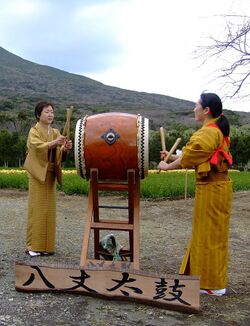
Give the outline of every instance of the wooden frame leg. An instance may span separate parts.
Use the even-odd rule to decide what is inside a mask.
[[[139,179],[137,179],[135,184],[134,199],[134,223],[133,221],[134,227],[133,247],[134,257],[134,268],[135,270],[139,270],[140,252],[140,183]]]
[[[82,267],[86,266],[87,262],[88,252],[90,236],[91,231],[91,227],[93,212],[93,191],[91,185],[90,186],[88,197],[88,201],[87,216],[86,220],[85,231],[83,240],[82,245],[82,250],[80,260],[80,266]]]
[[[98,187],[98,170],[96,169],[91,169],[90,174],[91,172],[91,184],[93,195],[93,222],[98,223],[99,221],[99,206]],[[94,229],[94,257],[95,259],[99,259],[98,249],[100,240],[100,229]]]

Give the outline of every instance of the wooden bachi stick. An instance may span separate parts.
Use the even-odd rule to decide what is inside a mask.
[[[165,136],[164,128],[162,127],[160,127],[160,135],[161,141],[162,151],[166,151]],[[157,173],[159,174],[161,170],[159,168]]]
[[[178,146],[181,140],[181,138],[177,138],[174,144],[171,148],[167,155],[164,159],[165,162],[167,162],[173,153],[174,153]]]
[[[161,141],[162,151],[166,151],[165,137],[164,128],[162,127],[160,127],[160,135]]]
[[[66,110],[66,121],[63,132],[63,135],[67,137],[68,141],[70,138],[70,121],[72,113],[73,107],[74,106],[70,106],[70,108]]]
[[[177,138],[174,144],[171,148],[167,155],[164,159],[164,162],[167,162],[173,153],[174,153],[178,146],[181,140],[181,138]],[[162,151],[166,151],[165,139],[164,130],[162,126],[160,129],[161,144],[162,146]],[[161,170],[159,168],[158,172],[159,174]]]

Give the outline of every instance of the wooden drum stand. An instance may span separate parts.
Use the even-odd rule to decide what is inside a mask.
[[[103,253],[99,246],[100,238],[100,230],[113,230],[129,232],[129,248],[126,250],[120,249],[120,256],[124,258],[130,257],[130,264],[132,269],[139,270],[140,235],[139,221],[140,219],[140,180],[133,169],[127,170],[127,182],[116,182],[108,183],[98,180],[98,169],[91,169],[90,186],[88,200],[87,217],[80,261],[80,267],[89,267],[94,264],[98,263]],[[100,191],[109,191],[128,192],[128,207],[120,206],[100,206],[98,192]],[[99,207],[103,208],[124,209],[128,209],[128,217],[127,221],[107,220],[99,218]],[[93,230],[94,238],[94,259],[88,259],[88,252],[90,240],[91,230]],[[117,261],[112,263],[114,266],[119,267],[121,263]],[[109,266],[111,263],[109,260]]]

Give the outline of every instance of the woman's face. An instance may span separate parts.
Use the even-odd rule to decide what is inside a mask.
[[[53,122],[54,116],[53,108],[50,106],[46,106],[48,107],[44,107],[42,111],[40,116],[39,121],[40,122],[46,125],[50,125]]]
[[[201,104],[200,99],[196,104],[194,109],[195,119],[197,121],[203,122],[204,121],[207,114],[206,113],[206,109],[203,109],[202,105]]]

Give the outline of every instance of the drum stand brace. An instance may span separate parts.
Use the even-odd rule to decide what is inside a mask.
[[[81,255],[80,262],[80,266],[85,268],[102,261],[100,259],[103,253],[99,246],[100,238],[100,230],[111,230],[124,231],[128,232],[129,238],[129,246],[128,250],[120,249],[120,255],[123,259],[129,257],[132,269],[139,270],[140,235],[139,218],[140,220],[140,180],[138,176],[136,176],[134,169],[127,170],[127,182],[105,181],[98,180],[98,169],[90,169],[90,184],[88,198],[88,203],[86,223]],[[99,201],[98,192],[101,191],[124,191],[128,192],[128,207],[119,207],[128,209],[128,219],[120,221],[114,220],[108,220],[100,219],[99,214],[99,208],[104,206],[99,206]],[[94,238],[94,259],[88,259],[88,252],[90,240],[91,230],[93,230]],[[118,268],[122,262],[113,262]],[[111,263],[112,257],[107,265],[107,266]],[[109,261],[104,260],[104,264]]]

